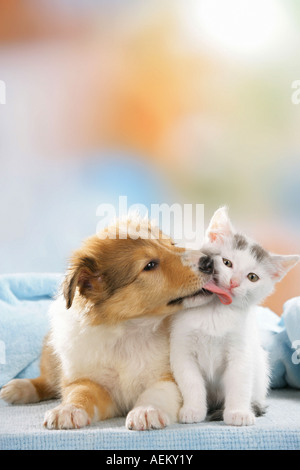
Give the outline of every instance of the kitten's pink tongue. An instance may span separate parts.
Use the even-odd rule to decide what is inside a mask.
[[[232,303],[232,298],[230,294],[227,290],[223,289],[215,284],[213,281],[209,281],[208,283],[204,285],[204,289],[205,289],[216,294],[219,298],[219,299],[223,304],[228,305]]]

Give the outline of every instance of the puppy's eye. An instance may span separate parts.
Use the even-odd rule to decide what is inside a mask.
[[[230,268],[233,266],[231,261],[227,259],[223,258],[223,261],[224,265],[225,265]]]
[[[144,267],[144,271],[149,271],[155,269],[158,265],[159,264],[158,260],[153,260],[151,261]]]
[[[247,277],[251,282],[257,282],[259,279],[259,277],[254,273],[249,273]]]

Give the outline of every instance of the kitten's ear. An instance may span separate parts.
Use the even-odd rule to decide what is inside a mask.
[[[271,275],[274,281],[278,281],[282,279],[287,273],[290,269],[298,263],[300,259],[300,255],[271,255],[271,260],[272,266],[271,271]]]
[[[220,207],[214,214],[211,220],[205,235],[206,239],[211,243],[224,243],[224,238],[228,236],[233,235],[234,231],[232,225],[228,216],[228,211],[227,207]]]

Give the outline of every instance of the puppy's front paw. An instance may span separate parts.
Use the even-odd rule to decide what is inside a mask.
[[[80,428],[89,425],[91,421],[86,411],[81,408],[78,408],[71,404],[66,405],[60,405],[53,409],[46,412],[44,422],[44,426],[49,429],[69,429]]]
[[[184,406],[180,409],[179,416],[179,421],[182,423],[197,423],[205,420],[207,412],[206,408],[194,408],[186,406]]]
[[[251,412],[253,411],[243,410],[226,410],[225,408],[224,415],[224,422],[229,425],[238,426],[247,426],[254,425],[255,423],[255,415]]]
[[[0,398],[11,404],[19,404],[39,402],[39,398],[36,390],[34,386],[29,379],[13,379],[4,386],[2,388],[0,394]]]
[[[155,429],[161,429],[165,427],[170,424],[170,420],[168,415],[163,411],[150,406],[147,407],[141,406],[135,408],[128,413],[126,420],[126,427],[130,430],[137,430],[139,431]]]

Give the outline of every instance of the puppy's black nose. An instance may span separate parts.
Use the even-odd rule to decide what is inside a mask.
[[[214,267],[214,263],[212,258],[208,256],[202,256],[199,260],[199,265],[198,263],[199,269],[200,271],[206,274],[212,274],[213,272]]]

